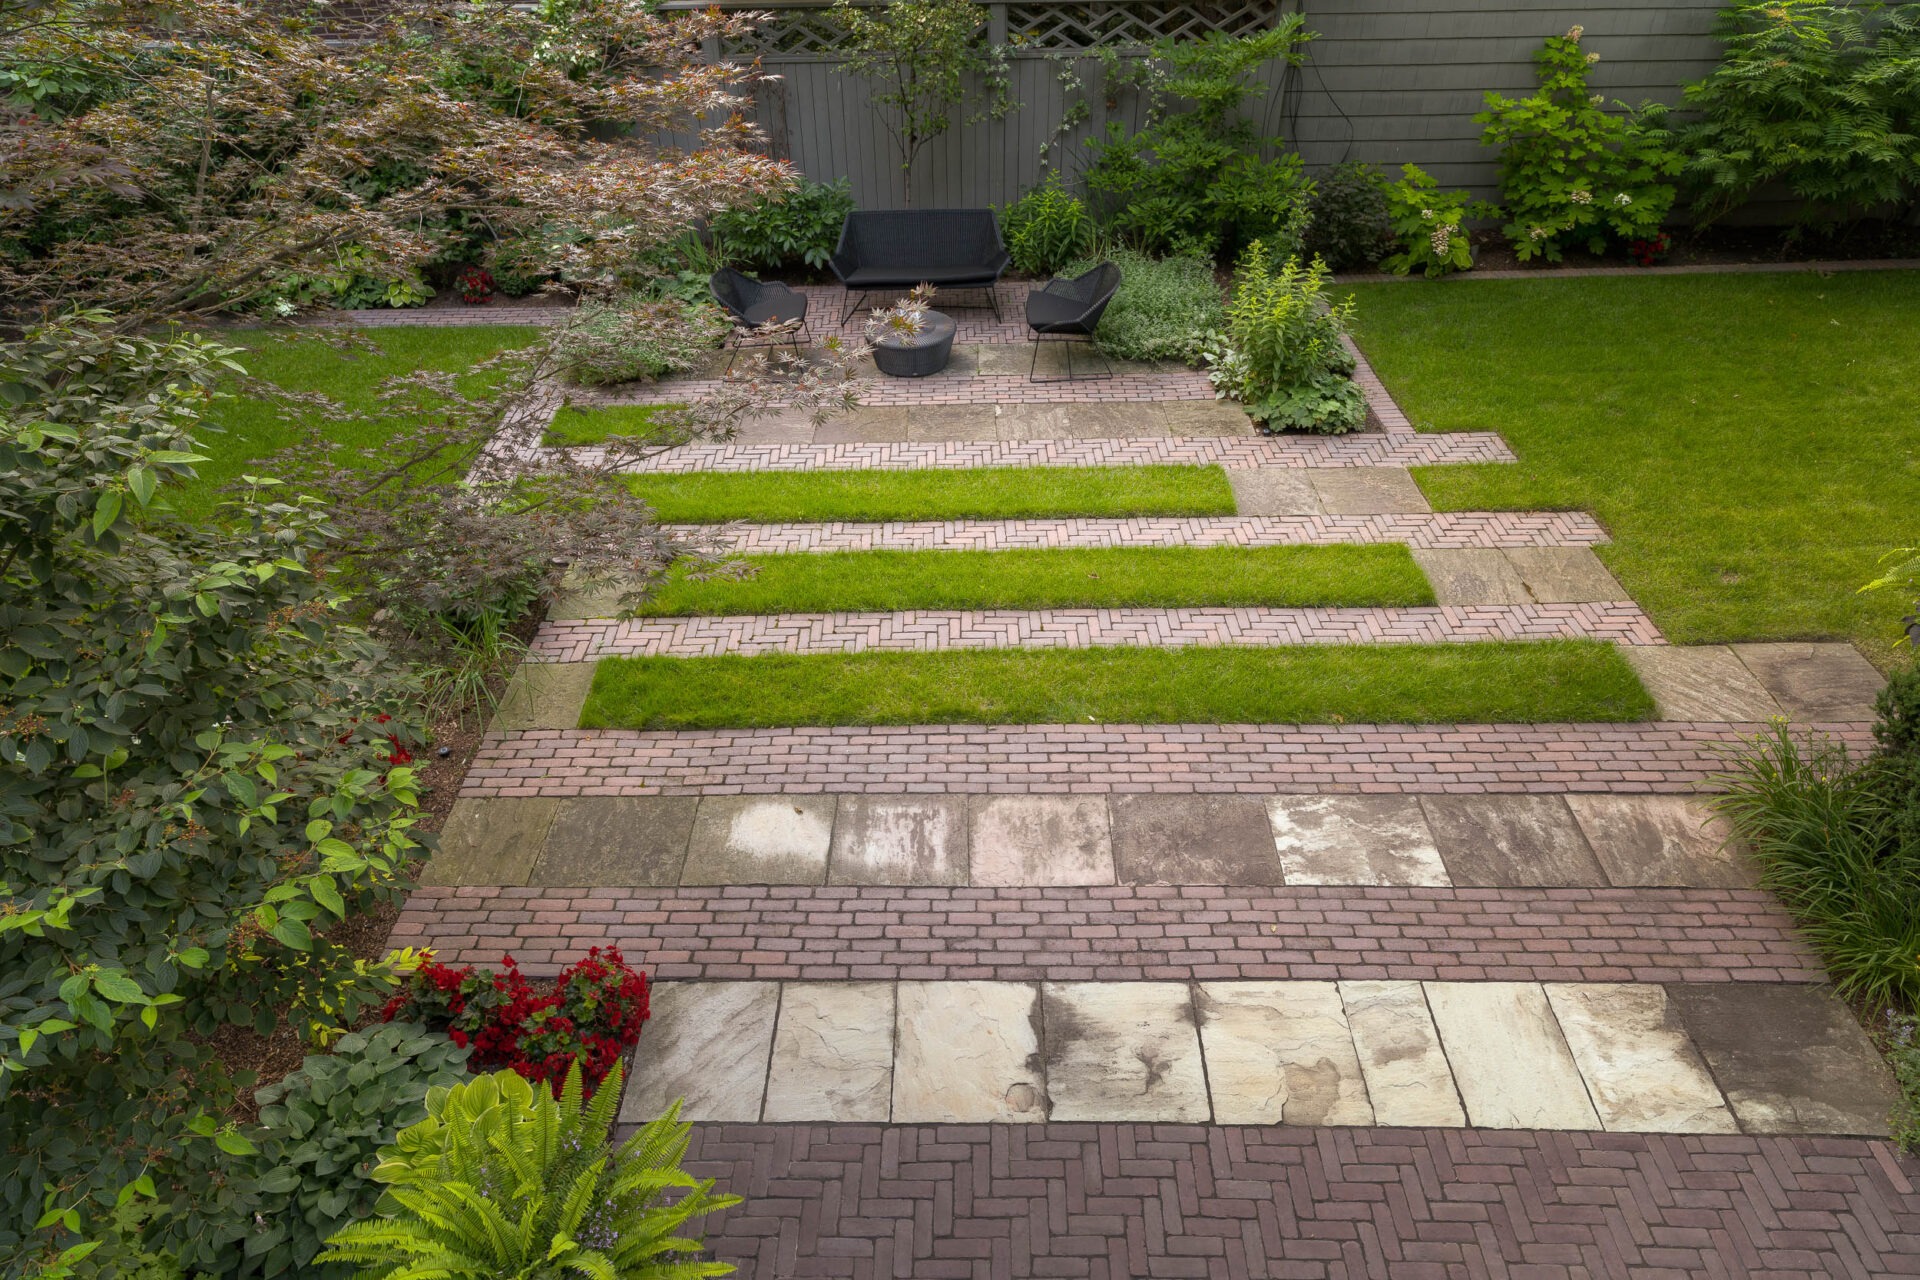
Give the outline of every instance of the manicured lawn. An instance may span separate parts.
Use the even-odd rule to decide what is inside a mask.
[[[1159,515],[1201,516],[1234,514],[1234,499],[1224,471],[1216,466],[1147,466],[1102,468],[995,468],[968,470],[709,473],[670,476],[640,475],[628,478],[636,493],[651,502],[663,521],[678,523],[928,520],[968,518],[997,519],[1037,517]]]
[[[580,720],[581,727],[646,729],[936,723],[1234,723],[1630,721],[1652,717],[1652,701],[1613,646],[1588,640],[1533,643],[1165,650],[1147,648],[693,658],[624,658],[602,660]]]
[[[642,612],[662,616],[918,609],[1023,609],[1136,606],[1423,605],[1435,602],[1431,587],[1405,547],[1396,545],[1260,548],[1173,548],[972,552],[866,552],[753,556],[756,575],[744,580],[672,578],[648,602]]]
[[[549,446],[592,445],[615,436],[647,436],[655,433],[654,417],[660,410],[685,406],[661,404],[599,407],[587,409],[565,404],[558,410],[544,437],[544,443]]]
[[[1684,642],[1850,637],[1883,666],[1894,660],[1899,618],[1914,603],[1893,593],[1855,594],[1887,549],[1920,541],[1920,273],[1878,272],[1819,277],[1807,274],[1358,286],[1360,342],[1394,394],[1423,430],[1499,430],[1518,453],[1519,464],[1425,468],[1417,476],[1437,509],[1577,508],[1595,511],[1615,538],[1598,552],[1673,641]]]
[[[540,332],[533,326],[424,326],[371,330],[379,354],[334,349],[311,334],[243,331],[213,335],[220,341],[250,349],[237,359],[249,372],[291,391],[324,393],[352,410],[371,410],[381,381],[417,370],[460,372],[501,350],[526,344]],[[242,474],[258,471],[257,462],[293,442],[297,433],[279,418],[276,407],[257,398],[243,396],[216,404],[208,420],[221,430],[202,435],[200,451],[211,459],[198,465],[200,481],[175,493],[175,506],[190,515],[204,515],[218,499],[217,488]],[[344,444],[361,445],[379,442],[375,428],[345,420],[328,429],[331,437]]]

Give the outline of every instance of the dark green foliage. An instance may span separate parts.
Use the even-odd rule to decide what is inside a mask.
[[[1895,671],[1876,699],[1877,720],[1874,731],[1876,740],[1882,752],[1889,756],[1920,756],[1920,663],[1909,663]]]
[[[855,208],[849,180],[843,177],[828,185],[802,178],[792,190],[763,198],[758,204],[717,214],[710,224],[725,256],[746,269],[777,270],[803,265],[818,271],[825,268],[838,240],[846,215]]]
[[[1287,14],[1272,30],[1237,38],[1214,32],[1195,40],[1161,40],[1138,69],[1126,70],[1116,59],[1108,62],[1109,97],[1125,85],[1138,85],[1149,95],[1142,127],[1131,135],[1116,121],[1104,137],[1090,141],[1094,154],[1084,176],[1096,213],[1108,230],[1150,251],[1231,257],[1256,238],[1284,252],[1297,252],[1314,190],[1296,154],[1263,161],[1259,153],[1276,140],[1263,138],[1246,112],[1268,89],[1253,78],[1261,66],[1277,58],[1298,62],[1300,45],[1310,38],[1299,14]]]
[[[1121,269],[1121,283],[1098,327],[1097,340],[1103,351],[1114,358],[1141,361],[1174,360],[1198,365],[1210,335],[1226,325],[1222,293],[1209,260],[1193,256],[1158,258],[1127,250],[1114,250],[1107,255]],[[1077,274],[1095,265],[1092,259],[1069,265],[1066,274]]]
[[[313,1264],[325,1240],[347,1224],[372,1217],[383,1188],[371,1177],[380,1149],[393,1143],[401,1130],[424,1119],[429,1087],[458,1085],[466,1079],[467,1050],[416,1023],[384,1023],[341,1037],[326,1054],[309,1055],[300,1068],[255,1094],[260,1107],[259,1154],[250,1160],[260,1191],[264,1231],[248,1242],[252,1263],[229,1273],[270,1277],[287,1274],[319,1280],[341,1280],[354,1274],[349,1266]]]
[[[1374,267],[1395,248],[1395,237],[1386,179],[1376,168],[1363,162],[1353,161],[1341,164],[1316,178],[1310,220],[1302,246],[1304,255],[1321,257],[1334,271],[1365,270]]]
[[[335,1027],[385,990],[382,972],[316,932],[407,884],[415,794],[400,712],[410,697],[383,653],[341,620],[318,567],[330,530],[314,507],[251,496],[206,525],[176,525],[160,514],[161,495],[198,461],[193,435],[216,381],[230,370],[227,350],[194,339],[116,338],[92,316],[9,344],[0,358],[0,1082],[0,1254],[24,1247],[44,1209],[53,1209],[43,1241],[54,1247],[96,1229],[128,1186],[160,1203],[151,1230],[190,1270],[212,1266],[252,1230],[250,1180],[222,1164],[251,1145],[220,1118],[232,1089],[201,1038],[226,1025]]]
[[[1920,5],[1833,5],[1811,0],[1739,0],[1721,13],[1716,29],[1725,49],[1720,65],[1703,80],[1685,87],[1685,105],[1703,118],[1677,132],[1700,218],[1719,218],[1769,182],[1781,182],[1803,202],[1802,218],[1827,223],[1857,218],[1881,205],[1903,214],[1920,194],[1920,13]]]
[[[1002,234],[1015,269],[1036,277],[1055,275],[1091,251],[1095,233],[1094,225],[1082,202],[1064,190],[1056,172],[1050,171],[1042,185],[1029,191],[1000,213]]]

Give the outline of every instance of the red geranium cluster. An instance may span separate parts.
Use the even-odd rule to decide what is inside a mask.
[[[466,266],[457,273],[455,281],[461,291],[462,301],[468,304],[483,304],[489,301],[497,287],[493,278],[486,269],[476,266]]]
[[[1650,239],[1636,239],[1629,244],[1629,252],[1638,264],[1644,267],[1651,267],[1666,256],[1671,247],[1671,237],[1666,232],[1660,232]]]
[[[549,993],[538,994],[510,956],[504,957],[501,970],[446,967],[430,960],[413,973],[405,989],[386,1004],[382,1019],[406,1018],[447,1033],[457,1045],[471,1049],[469,1065],[478,1072],[509,1068],[531,1081],[545,1081],[558,1094],[570,1066],[577,1060],[590,1093],[637,1041],[650,1012],[647,976],[628,967],[617,947],[594,947],[585,958],[562,972]]]

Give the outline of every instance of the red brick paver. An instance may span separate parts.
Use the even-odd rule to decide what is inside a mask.
[[[1312,792],[1701,792],[1728,768],[1725,750],[1766,730],[1766,725],[1673,721],[1619,724],[1459,725],[1073,725],[817,727],[689,731],[545,730],[490,734],[467,773],[464,796],[539,796],[817,792],[1243,793]],[[1861,752],[1873,744],[1866,724],[1805,725]]]
[[[739,886],[649,889],[473,886],[417,889],[393,931],[391,946],[432,946],[448,963],[494,963],[506,952],[531,969],[553,970],[610,941],[661,979],[1002,980],[1402,979],[1591,982],[1820,982],[1825,975],[1773,898],[1757,890],[1654,888],[1559,889],[1290,886],[1125,886],[985,888],[846,886]]]
[[[1086,1277],[1091,1280],[1180,1275],[1240,1280],[1280,1277],[1566,1280],[1636,1276],[1866,1277],[1920,1274],[1920,1197],[1885,1143],[1865,1140],[1411,1129],[1215,1128],[1136,1124],[1000,1126],[716,1125],[696,1125],[688,1167],[749,1201],[707,1222],[707,1244],[751,1280],[797,1277]]]

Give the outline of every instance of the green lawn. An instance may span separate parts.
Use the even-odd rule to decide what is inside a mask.
[[[596,444],[615,436],[649,436],[655,433],[654,416],[662,409],[685,407],[678,404],[657,404],[597,407],[589,410],[566,404],[558,410],[544,437],[543,443],[554,447]]]
[[[1899,618],[1913,603],[1893,593],[1855,594],[1887,549],[1920,541],[1920,273],[1878,272],[1819,277],[1811,274],[1357,285],[1359,341],[1397,399],[1423,430],[1498,430],[1516,450],[1519,464],[1424,468],[1418,479],[1437,509],[1575,508],[1595,511],[1614,537],[1599,553],[1672,640],[1683,642],[1849,637],[1884,666],[1893,660]]]
[[[886,551],[752,556],[755,575],[744,580],[671,578],[641,611],[661,616],[921,609],[1024,609],[1138,606],[1385,606],[1434,604],[1432,588],[1404,545],[1245,548],[1173,548],[919,552]]]
[[[600,661],[580,727],[652,729],[931,723],[1232,723],[1632,721],[1652,717],[1652,701],[1614,646],[1589,640],[1526,643],[1160,650],[1149,648],[693,658],[619,658]]]
[[[323,393],[353,410],[371,409],[380,381],[417,370],[461,371],[505,348],[523,345],[539,333],[533,326],[400,327],[370,331],[379,353],[340,351],[310,333],[248,330],[213,335],[217,340],[249,349],[236,359],[253,375],[269,380],[290,391]],[[255,398],[245,396],[216,403],[207,420],[216,429],[200,436],[201,452],[211,459],[198,465],[199,481],[175,492],[174,506],[191,515],[205,514],[218,499],[217,487],[257,467],[251,465],[291,443],[297,433],[280,419],[274,406]],[[362,423],[340,422],[328,434],[343,443],[358,445],[377,442],[377,435]]]
[[[679,523],[931,520],[971,518],[1112,517],[1135,515],[1209,516],[1234,514],[1234,498],[1223,469],[1209,466],[1146,466],[1099,468],[994,468],[967,470],[708,473],[629,476],[633,490],[652,504],[663,521]]]

